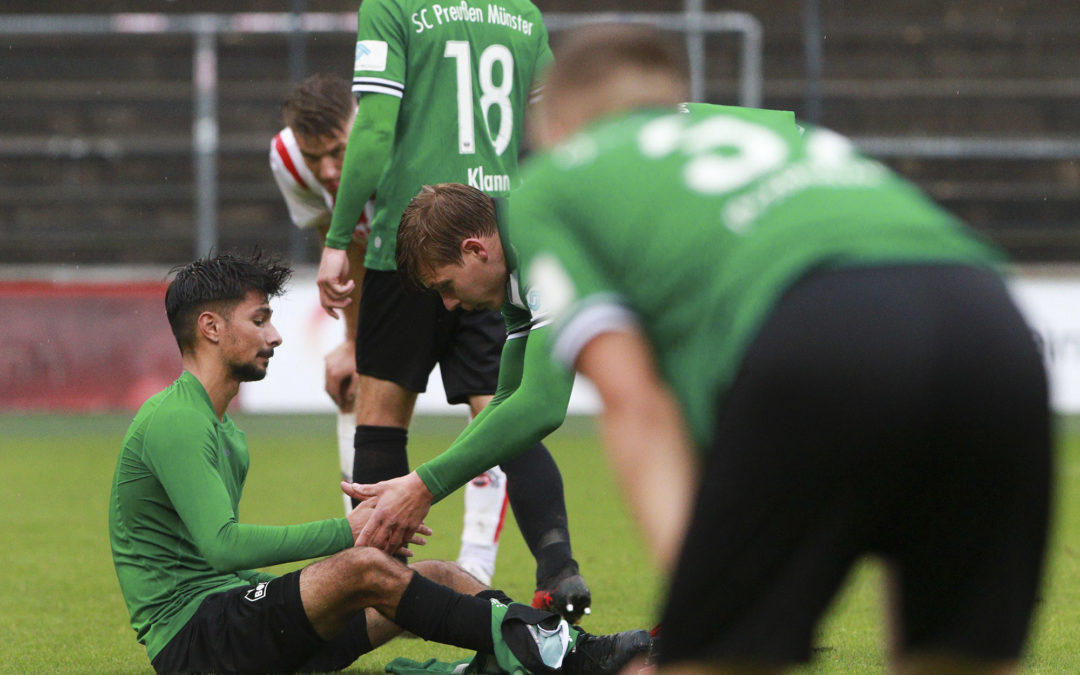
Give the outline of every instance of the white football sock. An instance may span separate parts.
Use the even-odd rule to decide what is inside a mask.
[[[355,448],[354,441],[356,429],[356,414],[352,412],[339,412],[337,414],[337,434],[339,458],[341,473],[341,479],[347,482],[351,482],[353,469]],[[342,492],[343,499],[346,515],[352,510],[351,498]]]
[[[490,585],[495,569],[499,538],[504,520],[507,501],[505,475],[500,468],[494,467],[476,478],[465,486],[465,504],[464,525],[461,538],[462,543],[457,562],[486,585]]]

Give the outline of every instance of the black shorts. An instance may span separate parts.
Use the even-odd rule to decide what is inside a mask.
[[[733,385],[719,403],[715,434],[663,620],[664,662],[715,661],[792,662],[808,660],[815,626],[855,561],[864,554],[879,555],[897,575],[901,633],[899,648],[907,653],[941,652],[977,659],[1014,659],[1020,654],[1039,585],[1046,541],[1050,485],[1050,421],[1044,368],[1031,334],[999,279],[987,271],[960,266],[902,266],[813,272],[788,291],[750,345]]]
[[[435,291],[422,291],[406,285],[397,271],[368,270],[365,274],[359,315],[356,362],[360,374],[394,382],[409,391],[424,392],[434,364],[439,364],[447,400],[450,404],[467,403],[470,396],[493,394],[497,388],[499,361],[506,335],[505,324],[499,311],[448,311]]]
[[[213,594],[204,599],[194,615],[151,662],[157,673],[185,673],[324,672],[344,669],[371,649],[364,612],[359,612],[332,641],[325,641],[314,631],[301,602],[298,570],[263,584],[240,587]]]

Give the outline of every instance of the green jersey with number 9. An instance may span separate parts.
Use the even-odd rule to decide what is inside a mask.
[[[420,0],[364,0],[359,12],[353,91],[358,94],[379,93],[401,98],[394,144],[388,165],[377,186],[375,209],[365,264],[372,269],[393,270],[397,227],[406,205],[424,184],[451,182],[468,184],[494,196],[506,195],[519,180],[517,164],[523,118],[536,74],[552,60],[547,34],[538,8],[523,0],[457,0],[443,3]]]
[[[552,316],[553,357],[569,367],[593,335],[637,323],[654,348],[662,375],[672,387],[699,447],[708,447],[718,395],[730,384],[748,342],[783,292],[809,270],[820,267],[883,265],[905,262],[956,261],[990,266],[1001,258],[998,252],[880,163],[861,156],[847,139],[822,128],[799,129],[790,113],[692,104],[680,110],[640,110],[599,121],[528,164],[522,186],[511,195],[506,233],[517,251],[523,283],[539,292],[541,311]]]

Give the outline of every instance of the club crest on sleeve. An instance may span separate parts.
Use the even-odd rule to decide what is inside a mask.
[[[532,311],[547,316],[556,317],[573,303],[576,297],[575,287],[571,279],[557,258],[549,253],[544,253],[536,257],[529,269],[530,296],[527,300]],[[539,305],[535,309],[531,306],[535,302]]]
[[[385,71],[387,63],[388,45],[385,41],[371,40],[357,41],[356,46],[354,68],[355,71]]]

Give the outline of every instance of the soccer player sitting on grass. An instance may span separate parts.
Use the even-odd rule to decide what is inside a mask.
[[[261,380],[281,339],[271,322],[270,298],[280,295],[291,269],[256,253],[248,258],[227,254],[191,263],[178,270],[165,295],[166,314],[182,355],[183,373],[171,386],[148,400],[137,413],[123,442],[110,496],[109,527],[115,570],[137,635],[157,672],[282,672],[338,670],[405,629],[423,638],[479,651],[481,661],[506,671],[592,673],[614,673],[631,658],[650,650],[647,631],[630,631],[609,636],[590,636],[553,613],[510,602],[504,594],[489,590],[454,563],[424,560],[410,567],[374,548],[352,545],[371,512],[362,504],[345,517],[285,526],[241,525],[237,510],[250,463],[244,435],[226,412],[242,382]],[[283,577],[259,572],[255,568],[329,555]]]
[[[1052,443],[1045,371],[1034,341],[997,270],[1002,254],[885,167],[859,154],[851,142],[823,128],[798,129],[782,117],[722,106],[677,106],[685,97],[686,76],[672,46],[649,29],[610,26],[583,30],[563,38],[534,127],[538,146],[496,235],[455,236],[460,263],[433,267],[420,277],[463,303],[489,306],[508,294],[494,273],[500,248],[551,322],[543,341],[555,362],[592,380],[603,402],[601,429],[614,469],[658,559],[672,572],[663,625],[662,671],[669,672],[768,672],[809,657],[816,624],[857,559],[877,555],[889,571],[893,669],[903,673],[1003,672],[1017,666],[1041,577],[1047,532]]]

